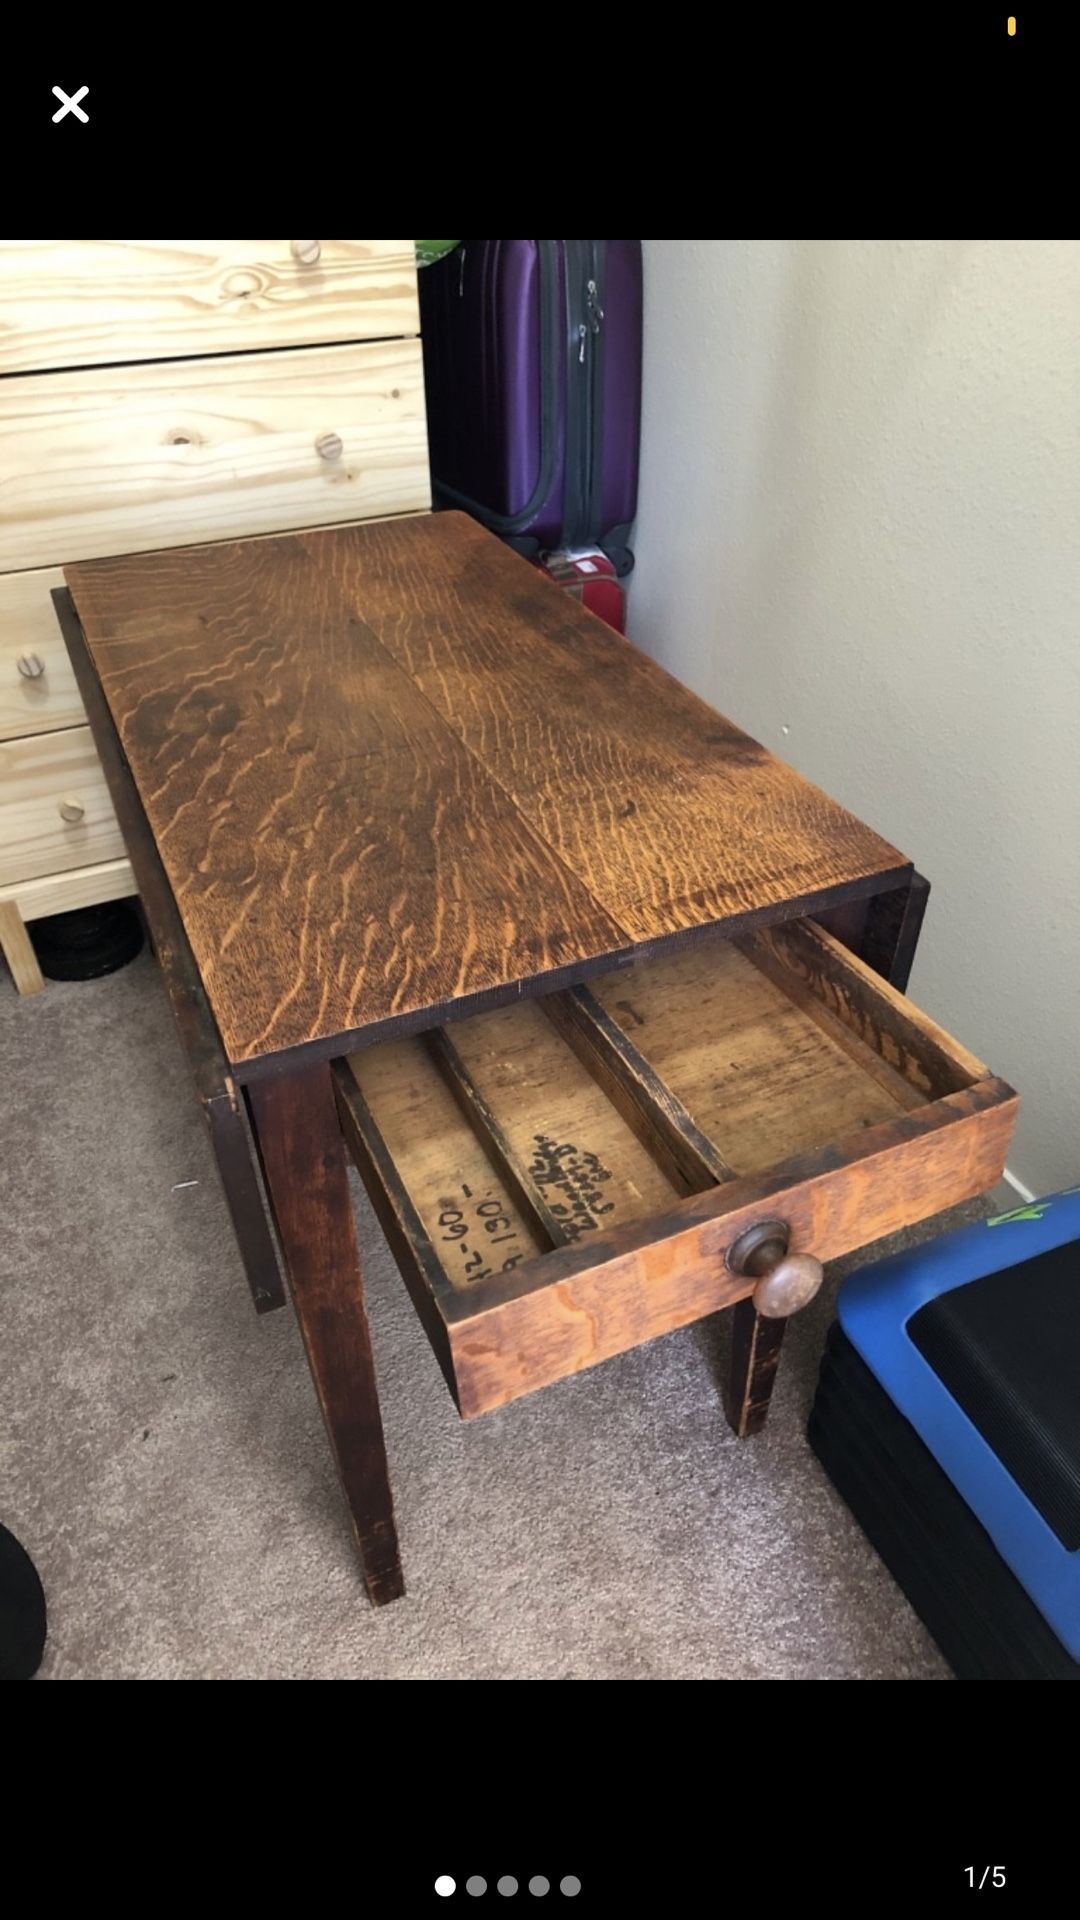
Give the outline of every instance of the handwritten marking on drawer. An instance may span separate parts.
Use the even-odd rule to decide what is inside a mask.
[[[490,1190],[480,1197],[464,1182],[456,1197],[444,1199],[439,1215],[443,1256],[452,1280],[457,1277],[470,1284],[488,1277],[495,1271],[509,1272],[526,1256],[527,1250],[522,1244],[508,1204],[498,1193]],[[450,1247],[457,1247],[458,1264],[450,1259]]]
[[[615,1210],[613,1201],[604,1201],[601,1188],[613,1175],[596,1154],[580,1148],[574,1143],[561,1143],[543,1133],[535,1136],[534,1156],[530,1171],[537,1185],[548,1190],[546,1195],[551,1212],[560,1221],[569,1240],[575,1240],[581,1233],[597,1228],[600,1217]]]

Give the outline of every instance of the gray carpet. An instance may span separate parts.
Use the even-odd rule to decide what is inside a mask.
[[[368,1609],[296,1328],[289,1309],[258,1321],[252,1310],[212,1162],[153,962],[146,954],[118,975],[20,1001],[0,976],[0,1220],[0,1512],[39,1564],[51,1610],[44,1678],[323,1677],[430,1679],[945,1678],[945,1665],[808,1452],[803,1430],[834,1287],[792,1324],[767,1433],[740,1444],[724,1425],[714,1382],[726,1328],[694,1327],[467,1426],[460,1422],[379,1232],[359,1194],[375,1345],[409,1594],[378,1614]]]

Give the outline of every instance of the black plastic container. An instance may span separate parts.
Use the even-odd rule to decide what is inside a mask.
[[[6,1527],[0,1525],[0,1681],[28,1680],[35,1674],[43,1656],[47,1630],[47,1616],[45,1596],[38,1573],[22,1545]]]
[[[994,1544],[909,1422],[902,1416],[837,1324],[829,1335],[809,1424],[810,1445],[862,1528],[960,1679],[1079,1679],[1080,1671],[1001,1556]]]
[[[49,916],[30,924],[29,931],[42,973],[49,979],[60,981],[90,980],[110,974],[133,960],[143,948],[144,934],[138,912],[130,902],[118,901]]]

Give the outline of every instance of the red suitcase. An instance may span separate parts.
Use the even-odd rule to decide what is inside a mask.
[[[613,563],[600,549],[578,549],[571,551],[558,551],[543,554],[536,564],[554,583],[574,597],[621,635],[625,630],[625,597]]]

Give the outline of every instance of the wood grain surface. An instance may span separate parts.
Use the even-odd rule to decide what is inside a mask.
[[[262,1164],[307,1357],[351,1517],[367,1591],[374,1605],[385,1604],[404,1593],[387,1461],[347,1169],[346,1147],[339,1124],[331,1067],[320,1064],[255,1088],[252,1100]]]
[[[875,971],[890,981],[901,993],[906,992],[930,895],[930,884],[922,875],[913,872],[901,886],[820,914],[819,922],[842,943],[856,952]]]
[[[752,1298],[744,1298],[735,1304],[732,1317],[729,1377],[724,1399],[725,1410],[729,1423],[740,1438],[747,1438],[761,1431],[766,1423],[787,1324],[786,1318],[767,1318],[757,1313]]]
[[[0,898],[0,950],[9,967],[16,990],[20,995],[27,996],[43,990],[44,982],[34,949],[27,933],[23,918],[15,901]]]
[[[734,1169],[704,1133],[652,1065],[586,985],[542,997],[539,1005],[638,1138],[646,1145],[676,1191],[686,1193],[699,1191],[734,1176]]]
[[[57,589],[54,595],[55,611],[93,731],[103,771],[128,850],[131,874],[137,885],[177,1032],[185,1053],[217,1163],[256,1310],[262,1313],[284,1302],[284,1290],[254,1162],[245,1103],[231,1073],[219,1033],[163,867],[143,812],[67,589]],[[104,890],[93,899],[110,897]]]
[[[88,725],[0,742],[0,886],[12,887],[15,883],[118,858],[124,854],[124,844]]]
[[[0,374],[362,339],[382,339],[419,332],[414,242],[406,240],[324,240],[310,265],[297,258],[287,240],[29,240],[0,242]]]
[[[96,906],[100,900],[122,900],[132,893],[138,893],[130,859],[124,854],[119,860],[103,860],[94,866],[76,866],[65,874],[44,874],[36,879],[18,879],[12,887],[0,887],[0,900],[13,900],[24,920],[40,920],[44,914],[68,914],[79,906]]]
[[[984,1191],[999,1178],[1015,1118],[1017,1098],[1003,1082],[991,1080],[876,1126],[765,1175],[732,1181],[683,1201],[667,1217],[622,1226],[601,1244],[589,1238],[443,1301],[460,1410],[465,1418],[486,1411],[745,1298],[754,1285],[728,1268],[725,1252],[744,1229],[777,1212],[790,1224],[792,1250],[831,1260]]]
[[[14,903],[25,921],[133,895],[138,891],[130,860],[125,856],[117,859],[17,883],[9,887],[0,887],[0,900]]]
[[[388,1191],[405,1193],[413,1210],[406,1236],[423,1261],[428,1284],[437,1292],[471,1285],[490,1268],[519,1265],[556,1245],[555,1236],[546,1232],[469,1121],[422,1038],[412,1037],[352,1054],[345,1063],[352,1084],[345,1087],[346,1104],[352,1102],[354,1086],[365,1104],[354,1108],[364,1136],[386,1148],[380,1183]],[[497,1233],[488,1233],[487,1218],[500,1221]]]
[[[482,1072],[478,1078],[458,1041],[458,1031],[438,1027],[423,1035],[421,1043],[482,1149],[501,1178],[507,1196],[513,1201],[515,1212],[528,1221],[545,1246],[567,1243],[573,1236],[573,1220],[564,1221],[550,1203],[553,1197],[535,1174],[529,1142],[522,1151],[500,1117],[499,1111],[489,1098]],[[467,1036],[470,1022],[461,1027]],[[504,1223],[508,1229],[513,1223],[509,1217]],[[361,1054],[352,1057],[359,1062],[365,1057]],[[368,1054],[376,1054],[380,1049],[368,1049]],[[477,1224],[485,1231],[483,1218]],[[498,1215],[492,1217],[502,1226]]]
[[[931,1023],[825,936],[819,938],[832,963],[816,969],[814,986],[772,954],[765,973],[731,942],[673,951],[599,980],[587,1012],[590,1037],[606,1009],[602,1046],[544,1020],[550,995],[457,1022],[443,1034],[360,1049],[343,1063],[336,1082],[351,1148],[462,1411],[475,1413],[746,1296],[755,1282],[730,1272],[726,1254],[743,1229],[766,1218],[789,1222],[794,1252],[835,1258],[981,1191],[999,1176],[1017,1104],[1011,1089],[981,1072],[973,1081],[958,1067],[930,1105],[917,1090],[926,1057],[912,1030],[935,1031]],[[750,1304],[737,1326],[728,1413],[740,1433],[763,1423],[780,1348],[779,1322],[760,1326]],[[857,1004],[868,1040],[846,1030],[828,1006],[821,1025],[807,1001],[814,994]],[[790,926],[792,955],[818,951],[816,929]],[[912,1081],[890,1066],[881,1073],[884,1053],[900,1058]],[[629,1027],[633,1050],[620,1056],[615,1043]],[[681,1206],[677,1197],[693,1183],[702,1191]]]
[[[78,564],[66,574],[231,1058],[246,1079],[298,1047],[328,1058],[352,1037],[385,1038],[518,995],[582,979],[634,951],[859,897],[907,874],[903,856],[704,704],[465,517],[451,513],[259,542]]]
[[[543,581],[522,560],[465,515],[423,516],[399,530],[388,525],[350,529],[341,544],[317,531],[304,540],[317,564],[342,567],[347,596],[362,603],[365,620],[463,740],[479,755],[536,828],[637,942],[733,918],[783,901],[804,902],[907,864],[903,855],[693,694],[647,656]]]
[[[924,1104],[926,1096],[884,1063],[878,1050],[899,1053],[899,1038],[925,1019],[879,979],[866,992],[879,995],[872,1044],[847,1032],[797,972],[772,959],[766,975],[730,941],[662,954],[582,988],[496,1009],[423,1036],[360,1049],[347,1062],[374,1126],[450,1285],[472,1287],[485,1277],[483,1212],[504,1218],[510,1265],[630,1221],[666,1212],[681,1194],[702,1192],[732,1178],[759,1173]],[[860,981],[860,963],[837,947],[834,980]],[[903,1056],[915,1077],[922,1071],[910,1048]],[[960,1090],[956,1076],[939,1093]]]
[[[568,1244],[600,1228],[639,1218],[670,1205],[679,1192],[579,1058],[550,1023],[538,1001],[527,1001],[456,1023],[444,1039],[483,1104],[479,1115],[473,1102],[464,1102],[466,1114],[478,1121],[483,1135],[486,1115],[491,1113],[501,1136],[498,1159],[509,1166],[554,1244]]]
[[[810,989],[814,1000],[824,1006],[857,1038],[929,1099],[951,1092],[987,1076],[987,1066],[865,963],[816,925],[801,923],[759,930],[750,943],[774,955]]]
[[[0,568],[29,568],[83,558],[426,508],[430,497],[420,343],[415,339],[26,376],[0,381]],[[341,456],[322,458],[315,442],[329,431],[341,437]]]
[[[870,1068],[871,1048],[861,1063],[821,1028],[811,1008],[788,992],[781,980],[771,981],[732,942],[695,947],[605,976],[592,987],[603,1008],[635,1042],[667,1086],[738,1174],[755,1172],[892,1115],[911,1102],[881,1085]]]
[[[50,597],[52,589],[64,587],[63,573],[57,568],[0,575],[0,739],[68,728],[85,722],[85,711],[77,691]]]
[[[331,1064],[341,1127],[350,1152],[373,1203],[373,1207],[451,1391],[457,1396],[446,1324],[439,1307],[440,1295],[448,1291],[451,1283],[435,1253],[426,1228],[408,1192],[396,1174],[394,1159],[378,1129],[372,1123],[361,1089],[354,1078],[349,1061],[340,1060]],[[423,1051],[423,1041],[408,1038],[374,1051],[392,1054]],[[490,1181],[492,1171],[473,1138],[470,1144],[479,1156],[481,1181]]]

